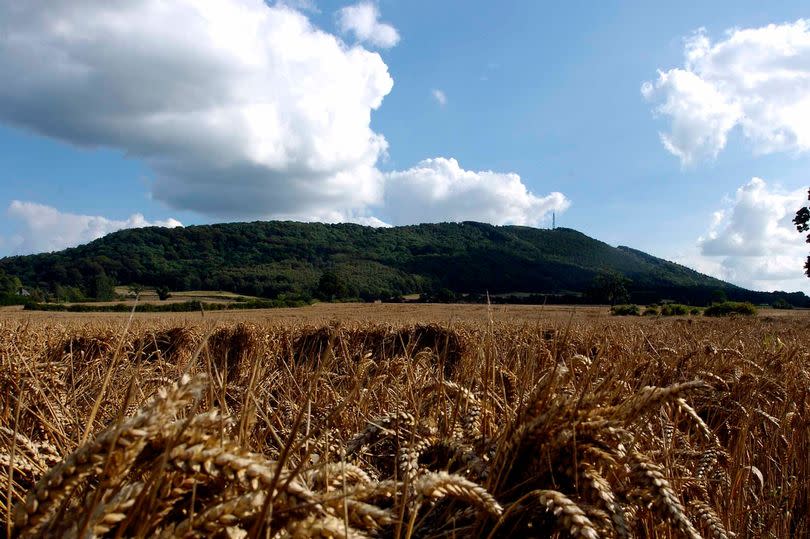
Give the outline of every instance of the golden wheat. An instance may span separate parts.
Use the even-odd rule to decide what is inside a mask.
[[[534,536],[609,537],[798,537],[810,535],[810,337],[802,314],[775,320],[565,320],[551,317],[534,325],[483,320],[453,325],[344,323],[315,326],[259,322],[178,324],[137,321],[124,333],[124,325],[105,321],[82,325],[0,320],[0,504],[7,534],[14,536],[117,537],[370,537]]]

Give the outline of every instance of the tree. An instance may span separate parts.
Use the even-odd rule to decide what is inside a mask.
[[[22,286],[20,280],[14,276],[8,275],[0,269],[0,294],[15,295],[19,294]]]
[[[136,284],[131,284],[128,288],[128,293],[129,295],[134,297],[134,298],[138,299],[141,293],[143,292],[144,288],[142,285]]]
[[[711,302],[712,304],[716,303],[720,303],[724,302],[728,300],[727,296],[724,290],[720,289],[716,289],[711,292]]]
[[[804,206],[798,210],[792,222],[796,225],[798,232],[802,233],[810,231],[810,207]],[[805,267],[805,274],[810,278],[810,257],[809,255],[805,262],[804,269]],[[810,244],[810,234],[808,234],[805,241]],[[810,189],[808,192],[808,200],[810,200]]]
[[[78,302],[85,301],[86,298],[79,287],[64,286],[56,284],[53,290],[54,290],[53,294],[57,302]]]
[[[164,301],[170,298],[171,296],[169,288],[166,286],[159,286],[154,289],[160,301]]]
[[[345,284],[334,271],[325,271],[320,278],[316,291],[316,296],[323,300],[329,301],[345,296],[347,292],[347,288]]]
[[[92,278],[89,284],[89,296],[100,301],[108,301],[115,298],[115,281],[102,270],[101,270]]]
[[[629,297],[627,286],[631,281],[618,273],[612,272],[600,274],[596,276],[588,290],[588,295],[597,302],[602,303],[609,303],[611,306],[628,301]]]
[[[450,303],[455,301],[456,297],[455,293],[451,290],[447,288],[440,288],[435,294],[433,299],[439,303]]]

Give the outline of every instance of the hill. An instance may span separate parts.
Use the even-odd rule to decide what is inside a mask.
[[[0,262],[0,271],[18,277],[24,285],[58,296],[81,296],[101,298],[117,285],[165,286],[173,290],[221,290],[267,298],[326,296],[341,298],[386,299],[414,293],[498,294],[547,295],[551,301],[586,301],[597,277],[607,273],[625,276],[633,301],[645,303],[665,299],[704,305],[720,290],[730,299],[769,303],[780,297],[797,306],[810,306],[810,300],[803,294],[753,292],[627,247],[613,247],[569,228],[541,229],[518,226],[496,226],[474,222],[429,224],[378,229],[354,224],[328,224],[273,221],[192,226],[181,228],[149,228],[122,230],[82,246],[53,253],[3,258]]]

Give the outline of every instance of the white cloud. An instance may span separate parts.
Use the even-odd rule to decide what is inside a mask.
[[[376,217],[370,216],[364,216],[362,217],[357,217],[353,218],[350,222],[351,222],[365,226],[379,228],[383,227],[386,228],[393,226],[383,221]]]
[[[447,99],[446,95],[443,90],[437,89],[433,89],[431,92],[432,97],[434,98],[439,105],[443,107],[447,104]]]
[[[685,66],[660,72],[657,81],[644,83],[641,90],[645,98],[656,104],[654,113],[671,118],[670,132],[660,134],[664,146],[686,166],[701,158],[714,157],[726,146],[728,133],[738,125],[755,153],[802,152],[810,150],[810,20],[801,19],[796,22],[748,29],[733,29],[726,32],[725,39],[713,43],[702,28],[685,42]]]
[[[353,33],[357,40],[381,48],[390,48],[396,45],[400,39],[398,31],[391,24],[379,22],[380,14],[376,4],[370,1],[364,1],[353,5],[344,7],[337,12],[337,19],[340,30],[344,33]]]
[[[320,13],[321,11],[317,6],[314,0],[278,0],[274,3],[278,6],[286,6],[297,10],[310,12],[315,13]]]
[[[540,223],[550,208],[562,209],[569,203],[561,193],[535,197],[515,174],[463,171],[453,159],[430,159],[406,171],[384,174],[377,167],[388,151],[385,138],[371,129],[371,116],[394,85],[381,56],[314,27],[304,15],[289,6],[308,4],[289,0],[270,5],[261,0],[140,0],[29,0],[19,3],[0,0],[0,121],[79,146],[116,148],[146,164],[152,170],[151,197],[176,209],[194,211],[211,218],[269,218],[333,222],[349,221],[380,226],[427,221],[474,219],[500,223]],[[389,46],[399,38],[394,28],[381,23],[375,3],[360,3],[341,10],[339,20],[361,40]],[[30,239],[38,229],[32,220],[19,243],[29,250],[72,244],[92,236],[91,232],[69,234],[54,240]],[[103,217],[86,225],[107,230]]]
[[[113,220],[98,216],[92,216],[63,213],[52,207],[30,202],[13,201],[7,209],[8,217],[19,223],[19,229],[10,242],[15,254],[23,254],[48,251],[55,251],[89,242],[115,231],[128,228],[139,228],[152,226],[167,227],[177,227],[183,224],[174,219],[147,221],[142,214],[134,214],[126,220]]]
[[[562,193],[554,192],[544,197],[539,197],[530,192],[517,174],[488,171],[471,171],[462,169],[456,160],[439,157],[422,161],[411,169],[386,173],[385,212],[393,224],[404,224],[418,222],[454,221],[474,220],[500,224],[540,225],[552,211],[564,211],[571,203]]]
[[[700,260],[696,265],[698,269],[743,286],[761,290],[781,289],[790,291],[810,289],[810,281],[804,275],[803,265],[807,255],[808,246],[804,241],[804,235],[797,232],[792,220],[797,210],[804,205],[807,193],[804,188],[787,193],[771,187],[762,179],[754,178],[749,182],[737,189],[734,198],[727,200],[723,208],[714,213],[709,229],[698,241]]]
[[[262,0],[145,0],[134,2],[119,0],[28,0],[24,2],[0,2],[0,121],[78,145],[114,147],[146,162],[155,173],[152,196],[174,207],[219,217],[265,217],[282,215],[302,219],[324,219],[351,214],[381,200],[382,178],[375,165],[388,146],[383,136],[370,129],[370,118],[394,84],[380,56],[361,47],[349,47],[338,38],[313,27],[304,15],[284,5],[269,6]]]

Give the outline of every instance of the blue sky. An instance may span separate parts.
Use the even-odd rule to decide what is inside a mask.
[[[13,84],[0,91],[0,255],[61,248],[125,226],[189,224],[273,218],[395,224],[464,219],[547,226],[551,210],[559,222],[614,245],[629,245],[755,289],[810,290],[801,268],[805,245],[788,222],[806,192],[810,147],[810,103],[801,95],[810,95],[810,34],[801,2],[719,2],[441,2],[386,0],[375,2],[287,2],[287,6],[265,5],[257,0],[180,1],[170,10],[151,0],[138,4],[79,0],[66,7],[33,0],[22,9],[0,0],[0,67]]]

